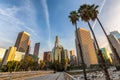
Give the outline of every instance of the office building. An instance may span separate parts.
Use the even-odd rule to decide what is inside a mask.
[[[71,50],[70,52],[70,56],[75,55],[75,50]]]
[[[110,41],[115,49],[116,49],[117,52],[119,57],[120,57],[120,44],[119,37],[114,35],[115,34],[111,33],[108,35]],[[114,63],[118,63],[116,54],[112,53],[114,54]]]
[[[25,54],[25,53],[17,51],[16,50],[17,48],[13,46],[11,47],[7,50],[6,51],[2,61],[2,66],[7,64],[7,62],[12,61],[20,61],[24,58]]]
[[[4,57],[6,50],[7,49],[1,48],[0,49],[0,59],[1,61]]]
[[[69,60],[68,55],[68,50],[66,49],[64,49],[64,54],[62,59],[65,60],[65,64],[68,64]]]
[[[74,65],[77,65],[77,57],[74,55],[71,56],[70,65],[76,66]]]
[[[61,58],[64,57],[64,49],[62,45],[60,45],[60,41],[58,36],[56,36],[55,46],[54,47],[52,51],[52,62],[55,63],[53,62],[57,61],[61,63],[63,59]]]
[[[25,53],[17,51],[16,51],[14,59],[14,61],[22,61],[20,60],[24,59],[25,55]]]
[[[75,55],[75,50],[71,50],[70,53],[70,61],[72,58],[71,57]]]
[[[16,51],[16,47],[10,47],[8,51],[8,56],[9,54],[7,61],[8,62],[9,61],[13,61],[15,56]]]
[[[91,65],[98,64],[98,61],[97,56],[95,50],[94,44],[92,39],[91,36],[90,31],[83,28],[78,28],[77,33],[78,31],[78,38],[80,41],[80,42],[82,45],[83,58],[85,63],[88,67]],[[81,64],[80,50],[78,46],[78,41],[76,37],[76,46],[77,50],[76,48],[77,52],[77,55],[79,64]]]
[[[113,61],[111,57],[110,53],[107,48],[101,48],[102,53],[104,58],[106,62],[106,63],[111,64],[113,63]]]
[[[26,50],[26,55],[30,54],[31,46],[30,48],[31,40],[29,40],[28,43],[27,52]]]
[[[43,61],[48,62],[50,62],[51,51],[47,51],[49,52],[44,52]]]
[[[35,54],[38,58],[39,53],[40,43],[35,43],[34,52],[34,56]]]
[[[19,33],[16,41],[15,46],[17,49],[17,51],[27,53],[27,51],[29,44],[30,34],[24,31]]]
[[[71,50],[70,53],[70,65],[75,65],[73,66],[77,65],[77,59],[75,55],[75,50]]]
[[[120,33],[117,31],[113,31],[109,33],[111,34],[119,40],[120,43]]]
[[[10,47],[6,52],[2,61],[2,66],[7,64],[8,61],[13,61],[15,56],[16,51],[16,47]]]
[[[56,63],[56,62],[59,63],[57,65],[59,64],[59,65],[62,65],[61,68],[59,68],[59,70],[63,71],[62,70],[67,70],[67,67],[68,67],[68,50],[67,49],[64,49],[64,47],[60,44],[60,40],[58,36],[56,36],[55,45],[54,45],[54,48],[52,49],[51,59],[52,63]],[[57,69],[58,69],[58,68]]]

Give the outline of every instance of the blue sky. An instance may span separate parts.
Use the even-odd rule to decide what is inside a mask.
[[[101,12],[99,16],[100,19],[103,24],[107,30],[107,32],[111,31],[116,30],[120,31],[120,14],[120,0],[75,0],[0,0],[0,47],[3,48],[9,48],[9,47],[14,45],[17,37],[18,33],[22,31],[26,31],[31,34],[31,54],[33,51],[34,45],[36,42],[40,42],[41,43],[40,48],[40,55],[39,55],[42,59],[42,55],[44,51],[47,51],[52,50],[53,46],[54,48],[55,37],[57,34],[60,38],[61,43],[67,50],[75,49],[74,32],[75,28],[74,27],[69,20],[68,16],[70,12],[71,11],[76,10],[80,7],[79,6],[85,3],[92,4],[94,3],[100,6],[99,9]],[[107,43],[105,37],[102,33],[101,29],[100,29],[98,24],[96,23],[95,27],[94,28],[97,38],[101,47],[103,47],[107,45]],[[79,27],[83,27],[87,29],[89,29],[87,24],[84,22],[80,20],[78,24]],[[93,25],[93,22],[90,23]]]

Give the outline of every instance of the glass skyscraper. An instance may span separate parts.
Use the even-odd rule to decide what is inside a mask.
[[[117,31],[113,31],[109,33],[113,35],[118,39],[120,39],[120,33]]]

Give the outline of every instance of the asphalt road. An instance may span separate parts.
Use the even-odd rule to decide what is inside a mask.
[[[64,73],[62,72],[59,72],[55,73],[43,76],[36,77],[27,79],[25,80],[65,80],[64,77]]]

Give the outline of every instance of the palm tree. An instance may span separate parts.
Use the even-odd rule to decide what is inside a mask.
[[[100,49],[96,38],[93,30],[91,26],[89,20],[90,22],[91,16],[91,6],[87,4],[85,4],[81,6],[80,7],[78,10],[79,15],[80,13],[81,20],[87,22],[90,29],[92,33],[94,39],[97,47],[98,49],[98,56],[99,54],[102,62],[102,63],[105,75],[106,75],[106,80],[110,80],[109,74],[106,66],[105,60]],[[97,8],[97,7],[98,6],[94,7]]]
[[[90,6],[86,4],[85,4],[81,6],[80,7],[78,11],[79,15],[80,13],[81,20],[87,22],[90,29],[92,33],[94,39],[97,47],[99,51],[99,49],[100,49],[96,38],[93,30],[90,24],[89,19],[90,21],[89,11],[88,11]]]
[[[104,28],[97,15],[99,14],[97,13],[99,13],[97,9],[98,8],[98,4],[96,7],[93,3],[93,5],[91,5],[90,10],[91,13],[90,14],[91,21],[92,19],[94,21],[96,18],[101,27],[108,41],[112,51],[114,52],[119,63],[120,65],[120,58],[116,50],[116,49],[112,44],[109,38],[108,37],[106,32]]]
[[[82,67],[84,75],[84,79],[87,80],[86,72],[85,67],[85,65],[83,57],[82,49],[78,35],[78,34],[77,30],[78,32],[77,28],[77,21],[79,21],[79,16],[77,12],[75,11],[73,11],[71,12],[69,17],[71,22],[72,22],[73,25],[75,25],[76,33],[77,38],[78,42],[78,46],[80,50],[80,54],[82,63]]]

